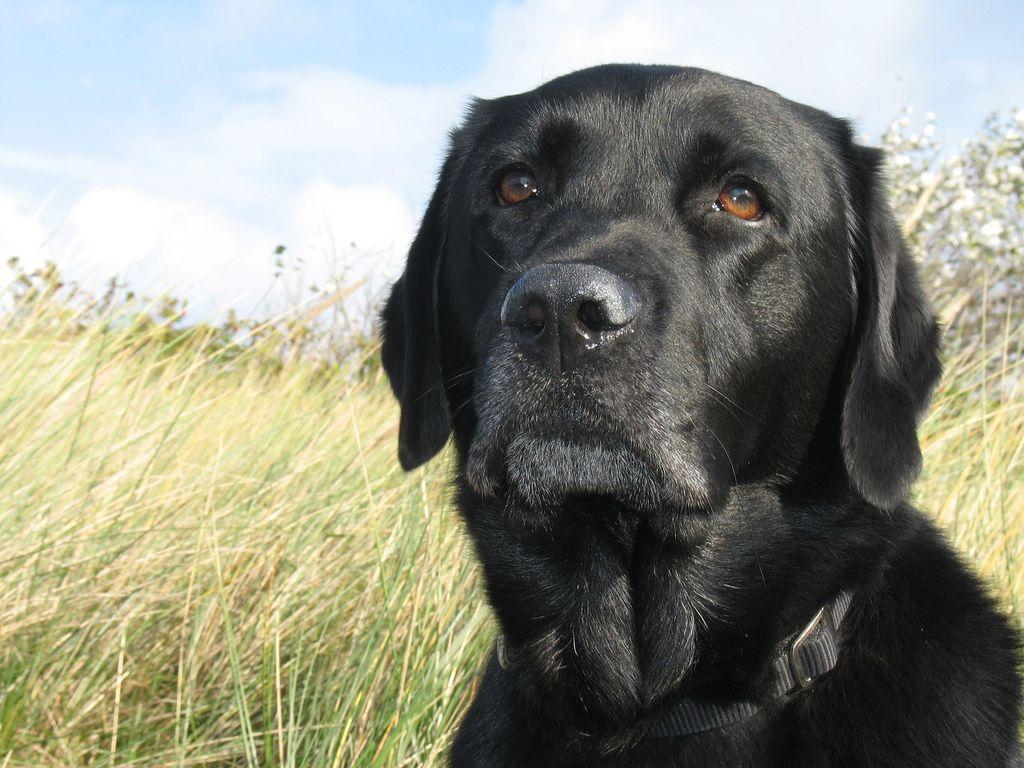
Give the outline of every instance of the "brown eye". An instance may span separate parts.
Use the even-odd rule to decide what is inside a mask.
[[[719,193],[716,203],[716,207],[746,221],[755,221],[761,218],[763,214],[763,209],[758,196],[753,190],[741,183],[729,183]]]
[[[511,205],[523,202],[537,194],[538,190],[536,180],[529,171],[519,169],[509,172],[500,181],[497,188],[497,193],[500,203],[504,205]]]

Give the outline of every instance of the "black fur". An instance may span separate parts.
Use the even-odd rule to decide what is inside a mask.
[[[402,408],[399,456],[407,469],[425,462],[454,435],[460,508],[483,566],[489,596],[514,662],[507,672],[493,658],[451,751],[453,766],[814,766],[1007,766],[1014,752],[1020,700],[1016,635],[980,584],[929,521],[905,502],[922,463],[915,428],[939,374],[939,332],[885,195],[880,152],[854,144],[848,124],[755,86],[696,69],[610,65],[578,72],[521,95],[474,103],[457,131],[405,270],[384,311],[384,364]],[[572,260],[599,265],[636,285],[643,309],[625,332],[569,370],[554,372],[521,351],[515,332],[499,323],[499,309],[510,286],[531,266]],[[811,689],[776,702],[766,695],[774,650],[837,591],[854,591],[836,668]],[[680,695],[722,702],[764,700],[760,714],[739,724],[684,738],[648,738],[647,725]],[[768,214],[752,225],[713,207],[720,188],[735,177],[756,188]],[[499,206],[493,190],[504,171],[525,166],[537,176],[540,195],[517,205]]]

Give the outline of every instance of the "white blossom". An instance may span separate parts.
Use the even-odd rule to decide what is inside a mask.
[[[955,321],[964,332],[955,337],[970,340],[980,327],[984,315],[990,323],[1009,319],[1020,310],[1013,306],[1013,299],[1024,294],[1024,133],[1024,110],[990,117],[976,136],[962,142],[952,153],[941,153],[932,112],[927,114],[917,134],[912,129],[911,110],[906,110],[883,135],[895,209],[907,229],[907,238],[919,259],[937,305],[966,296],[970,299]]]

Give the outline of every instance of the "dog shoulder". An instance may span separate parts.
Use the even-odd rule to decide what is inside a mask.
[[[1019,641],[1016,630],[983,582],[967,567],[945,537],[923,513],[905,507],[895,513],[905,518],[902,533],[894,543],[891,556],[878,571],[876,579],[856,596],[844,632],[843,656],[832,680],[826,681],[810,700],[827,713],[829,742],[846,745],[850,765],[919,765],[920,755],[932,755],[931,765],[963,768],[1007,765],[1016,749],[1016,726],[1021,705],[1020,696]],[[855,733],[848,724],[858,723]]]

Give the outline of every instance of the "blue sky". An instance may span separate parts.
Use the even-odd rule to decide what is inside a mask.
[[[244,309],[270,282],[273,247],[279,242],[306,259],[311,279],[341,267],[393,276],[427,197],[448,125],[457,120],[469,94],[491,96],[522,90],[578,66],[616,60],[655,61],[706,66],[767,85],[789,96],[854,119],[862,131],[876,136],[905,104],[938,114],[938,134],[953,146],[976,129],[989,111],[1024,106],[1023,2],[860,2],[855,5],[803,2],[715,4],[682,0],[589,1],[324,3],[226,0],[114,3],[0,0],[0,257],[16,254],[29,261],[51,258],[89,284],[119,273],[145,291],[173,290],[188,295],[203,313],[230,304]]]

